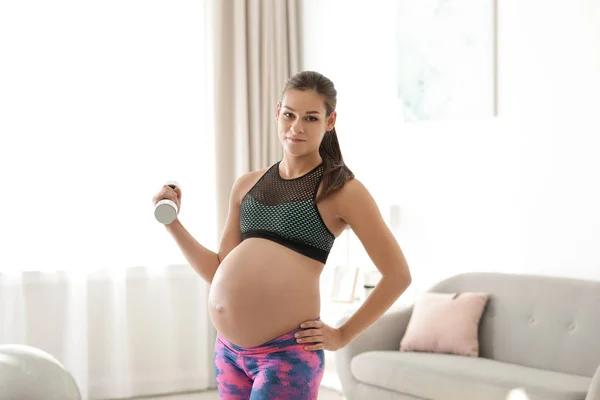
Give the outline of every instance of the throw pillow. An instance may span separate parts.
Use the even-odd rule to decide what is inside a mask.
[[[447,294],[442,293],[427,292],[415,302],[409,323],[400,344],[400,351],[427,352],[443,353],[475,357],[479,356],[479,346],[478,333],[480,320],[489,297],[487,293],[468,292]]]

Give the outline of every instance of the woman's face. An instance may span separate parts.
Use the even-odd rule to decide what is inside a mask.
[[[325,132],[332,130],[335,124],[336,114],[335,111],[327,118],[326,111],[325,101],[323,97],[312,90],[299,91],[301,90],[288,89],[285,93],[281,103],[277,103],[276,116],[278,123],[278,134],[285,151],[296,156],[302,156],[318,150]]]

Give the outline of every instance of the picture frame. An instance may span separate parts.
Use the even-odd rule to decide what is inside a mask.
[[[339,265],[334,267],[333,280],[331,295],[331,301],[338,303],[350,303],[354,302],[356,295],[356,289],[359,276],[359,268]]]
[[[497,0],[438,0],[430,2],[417,2],[409,0],[396,0],[396,54],[397,60],[396,89],[404,121],[469,120],[496,117],[498,113],[497,106]]]

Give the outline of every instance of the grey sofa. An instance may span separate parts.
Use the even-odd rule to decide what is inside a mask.
[[[479,327],[480,357],[474,357],[399,351],[399,345],[411,315],[411,307],[387,313],[359,337],[335,353],[336,366],[346,399],[409,400],[600,400],[600,282],[543,276],[489,273],[466,273],[449,278],[435,285],[429,291],[444,293],[474,291],[491,293]]]

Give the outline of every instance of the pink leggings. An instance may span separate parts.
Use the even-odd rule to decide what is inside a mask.
[[[324,350],[311,351],[303,349],[306,344],[298,344],[294,335],[300,328],[255,347],[245,348],[235,345],[218,333],[215,345],[215,370],[219,395],[222,400],[316,400],[324,369]]]

